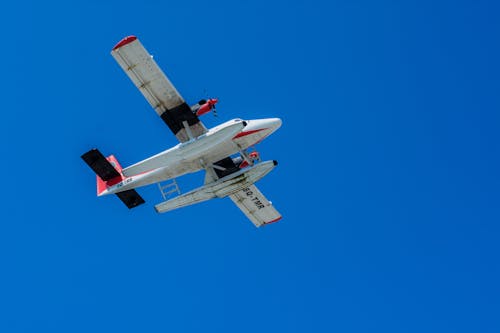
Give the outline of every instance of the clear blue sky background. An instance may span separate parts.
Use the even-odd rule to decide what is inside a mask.
[[[499,6],[493,1],[208,1],[126,1],[13,2],[3,5],[0,15],[2,67],[0,121],[2,191],[0,195],[0,332],[500,332],[499,142],[500,134]],[[281,164],[258,185],[284,216],[282,222],[257,230],[228,199],[220,199],[163,215],[156,214],[152,206],[162,199],[154,185],[139,191],[148,203],[129,212],[116,197],[95,198],[95,177],[79,156],[90,148],[98,147],[106,154],[114,153],[125,166],[176,144],[175,139],[108,53],[114,44],[129,33],[138,36],[186,99],[193,103],[207,94],[220,97],[219,118],[203,117],[208,127],[232,118],[282,117],[284,126],[259,146],[264,159],[277,159]],[[202,174],[179,180],[184,191],[200,184]]]

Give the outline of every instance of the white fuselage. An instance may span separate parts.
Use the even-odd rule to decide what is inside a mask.
[[[244,150],[258,143],[278,129],[281,125],[281,121],[278,117],[265,119],[249,120],[245,122],[240,119],[231,120],[208,130],[205,134],[186,142],[177,145],[154,156],[123,169],[124,180],[108,188],[99,195],[111,194],[154,183],[160,182],[186,174],[199,171],[224,158]]]

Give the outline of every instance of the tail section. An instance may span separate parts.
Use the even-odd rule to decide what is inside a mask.
[[[97,195],[101,195],[109,186],[112,186],[120,182],[125,178],[122,173],[122,168],[116,158],[112,155],[107,158],[104,157],[100,151],[96,149],[93,149],[81,156],[82,158],[97,175]],[[141,196],[133,189],[131,190],[123,191],[116,194],[125,205],[129,208],[133,208],[145,202]]]
[[[106,159],[111,165],[118,173],[118,175],[113,178],[108,180],[109,181],[104,181],[100,176],[96,174],[97,188],[97,194],[98,196],[102,194],[102,192],[106,190],[109,186],[113,186],[121,181],[125,178],[122,173],[122,168],[118,161],[117,160],[114,155],[109,155]]]

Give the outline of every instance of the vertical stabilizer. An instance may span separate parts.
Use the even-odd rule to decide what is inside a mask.
[[[107,188],[116,184],[124,180],[125,178],[122,173],[122,168],[117,159],[112,155],[106,158],[102,154],[99,150],[93,149],[81,156],[84,161],[89,165],[96,174],[97,190],[97,196],[101,195]],[[143,199],[134,189],[116,193],[116,194],[120,199],[128,208],[132,208],[144,203]]]
[[[97,187],[97,195],[99,195],[109,187],[114,185],[118,183],[124,179],[124,177],[122,174],[122,168],[118,161],[114,155],[109,155],[106,159],[118,174],[118,175],[106,181],[105,181],[98,175],[96,175]]]

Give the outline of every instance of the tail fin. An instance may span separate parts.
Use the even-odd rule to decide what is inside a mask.
[[[99,195],[109,187],[121,182],[125,178],[122,173],[122,168],[116,158],[112,155],[106,158],[102,154],[99,150],[93,149],[81,156],[84,161],[91,167],[96,174],[97,184],[97,195]],[[128,190],[126,191],[118,192],[117,195],[124,204],[129,208],[135,207],[145,202],[141,196],[134,190]]]
[[[98,196],[110,186],[112,186],[118,183],[124,179],[125,178],[122,173],[122,168],[118,161],[115,157],[114,155],[109,155],[106,159],[117,172],[118,174],[119,175],[112,178],[107,181],[104,181],[100,176],[96,174],[97,188],[97,194]]]

